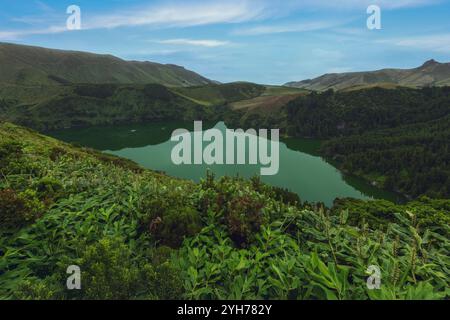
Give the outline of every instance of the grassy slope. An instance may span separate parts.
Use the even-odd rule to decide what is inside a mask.
[[[439,63],[431,59],[418,68],[408,69],[386,69],[374,71],[362,72],[340,73],[326,74],[314,79],[297,82],[292,82],[285,84],[288,86],[308,89],[318,91],[324,91],[329,89],[342,90],[358,87],[385,86],[393,87],[394,86],[401,86],[417,88],[431,86],[441,86],[450,85],[450,63]]]
[[[236,299],[272,298],[317,299],[421,299],[450,297],[448,277],[449,266],[448,212],[438,208],[448,208],[448,201],[436,205],[436,219],[430,219],[430,208],[421,212],[421,201],[408,207],[409,215],[402,206],[390,209],[401,213],[384,214],[360,212],[363,206],[371,207],[371,202],[359,202],[349,217],[344,204],[339,209],[331,212],[281,202],[280,197],[287,199],[288,194],[253,181],[226,178],[216,181],[210,178],[199,184],[178,180],[140,168],[131,162],[85,149],[80,149],[8,123],[0,123],[0,198],[0,297],[27,299],[84,299],[179,298],[202,299],[213,298]],[[82,272],[82,291],[69,291],[65,289],[67,265],[80,264]],[[365,269],[370,265],[379,265],[382,272],[382,290],[367,290]]]
[[[290,102],[303,95],[306,95],[309,91],[303,89],[275,86],[264,86],[264,90],[261,95],[248,99],[241,100],[230,103],[229,106],[233,112],[227,112],[222,115],[222,119],[230,126],[236,128],[240,127],[263,128],[282,128],[286,125],[284,107]]]
[[[0,83],[26,85],[49,85],[73,83],[120,83],[124,84],[149,83],[157,83],[172,86],[182,86],[199,85],[211,83],[211,81],[193,72],[178,66],[161,64],[149,62],[126,61],[110,55],[102,55],[82,52],[58,50],[4,43],[0,43],[0,64],[2,68],[0,75]]]
[[[227,109],[226,105],[238,101],[256,97],[264,93],[264,86],[248,83],[229,83],[231,84],[210,85],[184,88],[180,87],[170,88],[155,84],[141,85],[93,84],[85,84],[58,86],[20,86],[16,85],[0,86],[0,107],[3,111],[0,117],[5,120],[42,130],[80,126],[84,126],[119,123],[127,123],[166,120],[190,120],[194,119],[217,120],[221,113]],[[2,108],[2,100],[6,106]]]
[[[173,88],[173,91],[183,96],[188,98],[197,103],[208,106],[215,105],[223,105],[237,101],[254,98],[259,96],[265,91],[263,86],[251,83],[239,82],[223,84],[213,84],[205,86],[201,86],[185,88]]]

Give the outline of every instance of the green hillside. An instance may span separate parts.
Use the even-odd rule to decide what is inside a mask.
[[[295,137],[310,137],[328,140],[323,146],[321,154],[345,171],[362,177],[371,183],[411,197],[416,197],[424,194],[435,197],[450,198],[450,168],[449,164],[450,152],[448,141],[450,141],[450,87],[434,88],[412,89],[405,88],[389,89],[375,88],[344,92],[334,92],[330,90],[323,93],[313,93],[299,96],[287,103],[276,112],[261,112],[258,108],[247,110],[236,110],[225,115],[227,125],[234,127],[259,128],[280,128],[283,134]]]
[[[2,111],[0,119],[23,125],[40,130],[47,130],[80,126],[104,125],[109,124],[146,122],[165,120],[217,120],[227,110],[230,103],[257,97],[265,92],[264,86],[248,83],[231,83],[229,84],[216,84],[184,88],[180,87],[172,88],[156,84],[138,85],[100,84],[86,84],[55,86],[23,86],[13,85],[0,87],[0,107]]]
[[[63,92],[35,104],[8,106],[2,116],[6,120],[44,131],[47,130],[80,126],[86,126],[166,120],[179,120],[204,119],[215,114],[213,108],[199,105],[170,91],[167,87],[155,84],[143,85],[115,85],[111,84],[97,85],[90,84],[67,87]]]
[[[418,88],[430,86],[450,86],[450,63],[440,63],[434,60],[429,60],[419,67],[411,69],[385,69],[374,71],[359,72],[339,73],[326,74],[316,78],[295,82],[286,83],[284,86],[300,88],[317,91],[324,91],[329,89],[340,90],[356,89],[367,88],[376,86],[387,87],[396,87],[400,86],[407,87]]]
[[[234,82],[236,83],[220,84],[212,84],[204,86],[200,86],[184,88],[173,88],[173,91],[192,100],[197,103],[204,105],[223,105],[252,98],[259,96],[265,92],[265,88],[264,86],[251,83],[241,82]]]
[[[236,178],[215,179],[210,175],[199,184],[172,178],[141,168],[130,161],[102,154],[93,150],[75,147],[12,124],[0,122],[0,299],[446,299],[450,298],[448,271],[450,267],[449,253],[449,200],[434,200],[425,198],[400,206],[387,202],[340,200],[332,210],[300,202],[297,196],[284,190],[263,185],[256,177],[249,181]],[[66,290],[67,269],[71,265],[79,265],[82,271],[82,290]],[[382,277],[381,290],[369,290],[366,285],[368,275],[366,271],[369,265],[379,265]]]
[[[102,84],[106,83],[123,84],[140,84],[155,83],[170,86],[185,86],[202,85],[212,83],[212,81],[182,67],[174,65],[166,65],[150,62],[126,61],[111,55],[103,55],[83,52],[59,50],[5,43],[0,43],[0,85],[4,84],[15,85],[56,85],[74,83],[85,83]]]

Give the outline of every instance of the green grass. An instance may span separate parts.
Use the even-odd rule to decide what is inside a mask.
[[[212,106],[215,105],[223,105],[242,100],[253,98],[261,95],[266,90],[263,86],[255,84],[242,82],[235,82],[237,83],[219,84],[215,84],[185,88],[172,88],[173,91],[198,103],[204,105]]]
[[[127,123],[133,123],[170,120],[189,120],[197,119],[214,121],[219,119],[221,114],[229,111],[228,104],[238,101],[260,96],[265,90],[263,86],[249,83],[232,83],[228,84],[216,84],[186,88],[180,87],[173,88],[156,84],[135,84],[131,85],[117,84],[75,84],[60,86],[31,86],[0,84],[0,120],[12,122],[42,131],[73,127]]]
[[[265,92],[262,94],[266,96],[291,95],[298,94],[307,93],[310,91],[309,90],[298,88],[282,86],[274,86],[266,85],[265,88]]]
[[[26,97],[22,97],[18,102],[11,91],[4,100],[6,104],[0,118],[4,120],[27,126],[42,131],[72,127],[129,123],[138,123],[168,120],[189,120],[193,119],[212,120],[218,116],[218,112],[215,107],[198,104],[181,96],[165,86],[155,84],[141,85],[91,84],[87,85],[75,85],[60,87],[42,87],[42,95],[35,91],[27,91],[16,88],[16,93],[28,92]],[[35,102],[30,102],[33,98]]]
[[[88,83],[93,84],[105,83],[126,84],[142,84],[155,83],[170,86],[180,86],[203,85],[213,82],[196,73],[179,66],[167,64],[161,64],[150,62],[126,61],[110,55],[102,55],[83,52],[59,50],[5,43],[0,43],[0,63],[3,67],[0,77],[0,83],[4,83],[29,86],[30,85],[56,85]]]
[[[449,299],[449,227],[445,220],[427,217],[425,213],[431,207],[442,212],[444,219],[448,219],[449,200],[428,200],[412,202],[407,208],[390,204],[389,215],[379,215],[379,205],[373,207],[371,202],[341,204],[333,210],[300,203],[289,192],[264,185],[256,178],[249,181],[235,178],[214,179],[210,174],[199,184],[173,178],[146,170],[129,161],[63,143],[30,130],[7,123],[0,123],[0,219],[9,223],[8,229],[0,223],[0,298],[39,299],[362,299]],[[82,291],[70,291],[65,288],[67,266],[80,265],[82,272]],[[382,290],[368,290],[366,286],[368,265],[378,265],[382,273]]]

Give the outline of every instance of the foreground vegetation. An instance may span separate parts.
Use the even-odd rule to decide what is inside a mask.
[[[39,299],[369,299],[449,299],[450,247],[449,200],[421,199],[404,206],[381,202],[369,202],[340,199],[331,210],[319,206],[302,203],[298,197],[287,191],[263,185],[257,177],[249,181],[236,178],[215,179],[210,175],[197,184],[145,170],[126,160],[105,155],[92,150],[74,147],[11,124],[1,123],[0,131],[0,298]],[[69,265],[80,265],[82,273],[82,290],[66,290],[66,270]],[[368,290],[366,268],[371,265],[378,265],[382,271],[381,290]]]

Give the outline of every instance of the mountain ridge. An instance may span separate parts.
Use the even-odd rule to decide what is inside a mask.
[[[412,69],[404,69],[388,68],[372,71],[365,71],[341,73],[331,73],[325,74],[316,78],[299,81],[288,82],[283,86],[300,88],[317,91],[324,91],[329,89],[340,90],[345,90],[367,86],[372,86],[376,85],[386,87],[397,86],[401,86],[417,88],[429,86],[443,86],[450,85],[450,63],[440,63],[433,59],[430,59],[420,66]]]
[[[183,67],[172,64],[163,64],[147,61],[128,61],[109,54],[97,54],[88,52],[68,50],[52,49],[41,47],[0,42],[0,83],[27,85],[53,85],[86,83],[141,84],[154,83],[169,86],[190,86],[211,84],[213,81]]]

